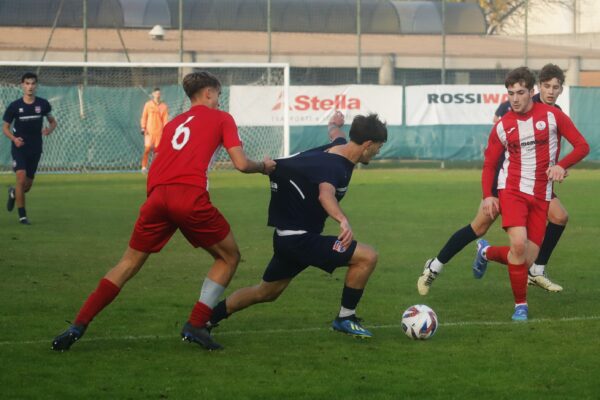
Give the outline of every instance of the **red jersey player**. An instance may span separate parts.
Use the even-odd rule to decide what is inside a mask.
[[[568,116],[555,107],[532,101],[535,77],[527,67],[520,67],[510,72],[505,81],[511,107],[511,111],[504,115],[494,126],[490,134],[482,172],[483,212],[493,219],[499,212],[502,216],[502,225],[509,237],[510,247],[489,246],[485,240],[478,241],[478,249],[474,266],[482,276],[487,266],[487,259],[507,264],[515,303],[515,311],[511,319],[518,321],[528,320],[528,308],[526,299],[527,285],[527,270],[536,258],[544,236],[549,203],[551,199],[553,181],[563,182],[567,169],[581,160],[589,153],[589,146]],[[498,197],[493,196],[493,185],[496,166],[503,153],[505,157],[498,179]],[[573,146],[573,150],[559,161],[560,145],[563,136]]]
[[[207,187],[207,172],[212,158],[221,145],[225,147],[236,169],[246,173],[257,173],[269,174],[275,169],[275,162],[267,157],[262,163],[247,158],[242,148],[235,123],[231,115],[218,109],[221,84],[215,76],[207,72],[196,72],[186,75],[183,81],[183,87],[192,104],[188,111],[177,116],[165,126],[155,160],[149,174],[147,184],[147,199],[141,208],[127,249],[121,260],[107,273],[79,311],[73,324],[53,340],[52,349],[58,351],[68,350],[72,344],[81,338],[92,319],[117,296],[123,285],[138,272],[151,253],[159,252],[178,228],[193,247],[202,247],[215,259],[203,283],[199,299],[181,333],[183,339],[200,345],[209,350],[220,349],[220,345],[212,340],[206,325],[212,314],[212,309],[230,281],[240,260],[240,253],[227,221],[211,203]]]

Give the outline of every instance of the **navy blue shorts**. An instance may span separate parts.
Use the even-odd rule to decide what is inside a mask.
[[[353,240],[348,249],[343,249],[336,236],[325,236],[313,233],[307,233],[299,235],[279,236],[275,230],[273,238],[273,242],[274,254],[263,275],[263,280],[267,282],[272,282],[280,280],[293,278],[309,266],[314,266],[331,274],[336,268],[348,265],[357,246],[357,242]]]
[[[11,154],[13,159],[13,171],[15,172],[18,170],[25,170],[27,178],[33,179],[37,170],[40,159],[43,152],[37,151],[33,151],[26,149],[21,148],[17,148],[13,145],[11,150]]]

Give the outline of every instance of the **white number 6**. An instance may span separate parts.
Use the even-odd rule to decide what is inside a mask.
[[[186,145],[189,140],[190,134],[190,129],[185,125],[195,117],[193,116],[189,116],[186,121],[177,127],[171,141],[172,147],[176,150],[180,150]],[[180,138],[183,134],[183,137],[180,142]]]

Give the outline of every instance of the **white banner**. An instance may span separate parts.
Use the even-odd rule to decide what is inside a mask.
[[[495,112],[499,105],[508,99],[506,87],[498,85],[428,85],[426,86],[410,86],[406,88],[406,124],[410,126],[425,125],[483,125],[492,124]],[[563,93],[560,97],[558,103],[565,113],[569,114],[569,88],[565,87]]]
[[[289,117],[291,126],[326,125],[332,114],[337,110],[344,113],[347,125],[351,123],[353,117],[360,114],[376,113],[389,125],[402,125],[402,86],[362,85],[348,85],[346,86],[290,86],[289,91],[290,106]],[[279,86],[230,86],[229,110],[239,126],[277,126],[282,124],[283,118],[283,89]]]

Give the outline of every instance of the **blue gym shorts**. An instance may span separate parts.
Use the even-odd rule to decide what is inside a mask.
[[[13,171],[24,170],[26,171],[26,176],[31,179],[34,179],[42,153],[41,151],[33,150],[29,149],[25,147],[17,148],[13,145],[11,149],[11,153],[13,161]]]
[[[284,236],[279,235],[276,229],[273,236],[273,244],[274,254],[263,275],[263,281],[270,282],[293,278],[309,266],[313,266],[329,273],[333,272],[337,267],[348,266],[358,243],[354,240],[346,250],[335,236],[326,236],[308,232],[303,234]]]

